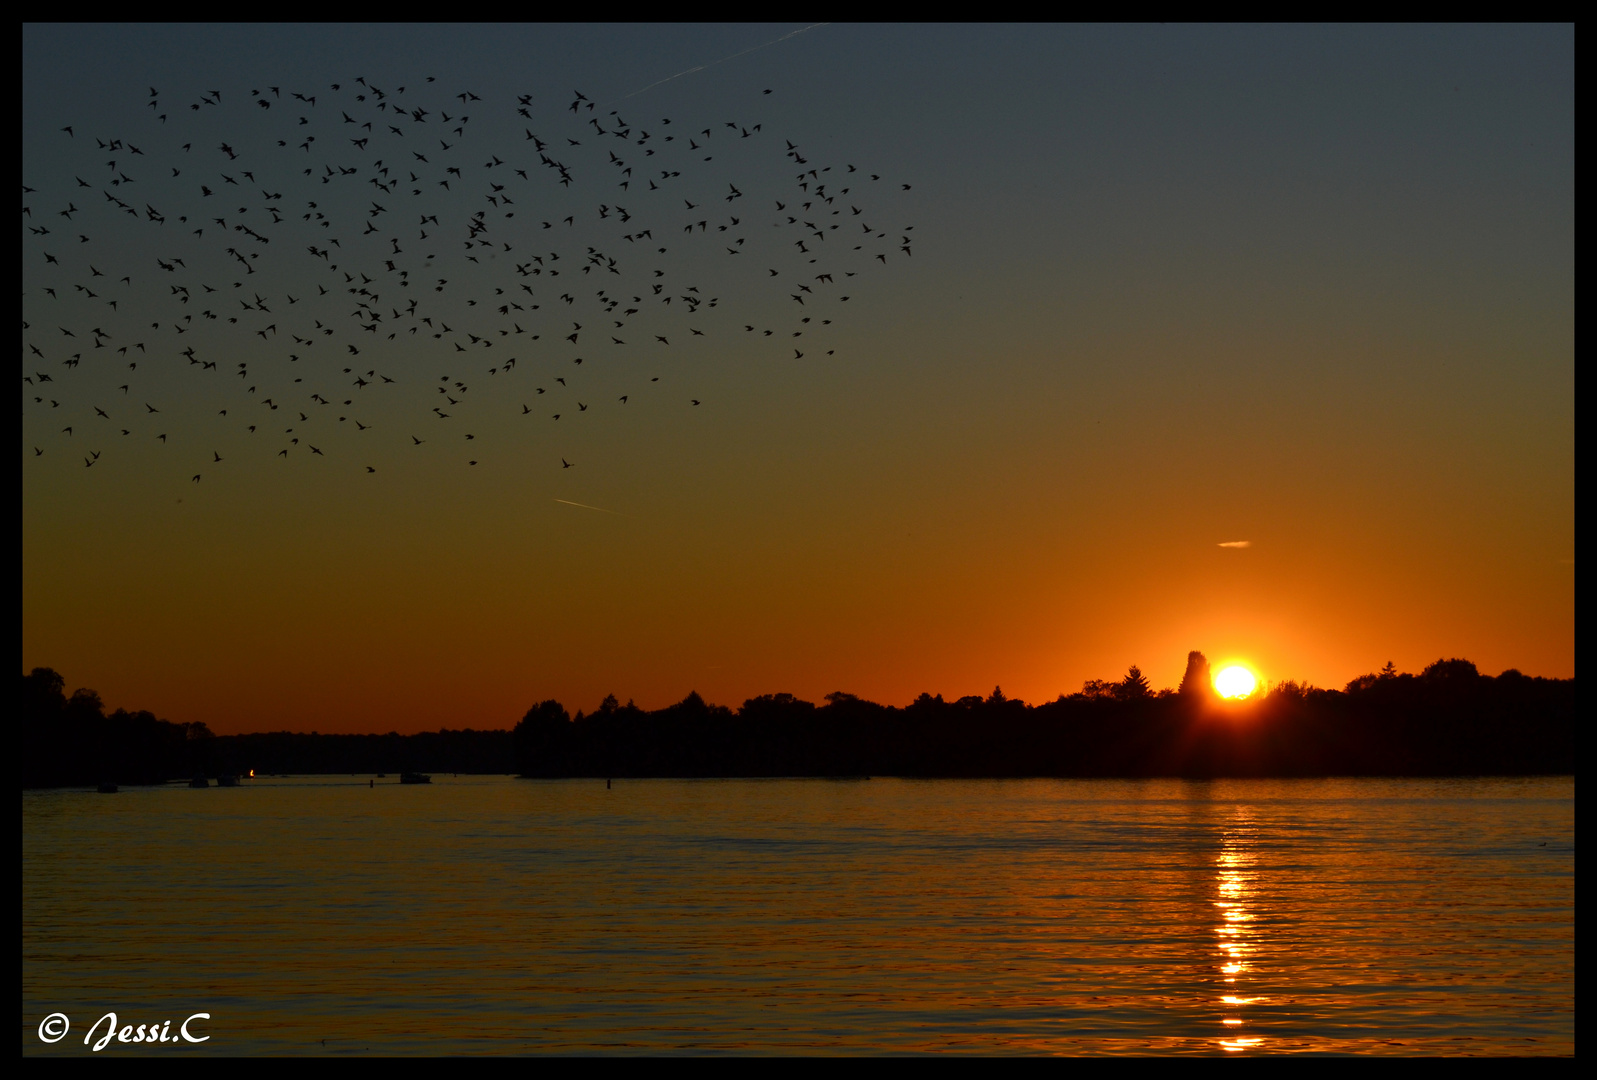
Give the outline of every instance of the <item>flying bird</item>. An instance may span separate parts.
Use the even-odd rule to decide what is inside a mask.
[[[129,396],[138,361],[116,383],[94,350],[125,363],[129,353],[177,359],[167,407],[143,406],[192,425],[258,405],[297,416],[288,446],[315,432],[311,456],[335,456],[338,441],[369,430],[338,391],[380,396],[393,415],[465,420],[482,394],[509,406],[525,366],[502,356],[511,342],[580,341],[584,322],[565,332],[552,311],[611,321],[611,344],[572,361],[571,389],[588,397],[601,380],[634,381],[644,374],[626,364],[622,326],[668,347],[670,333],[706,336],[717,311],[745,328],[747,349],[768,357],[766,338],[810,334],[850,298],[798,284],[789,296],[806,310],[760,331],[746,319],[763,300],[738,277],[703,264],[693,246],[714,226],[728,255],[753,253],[768,277],[828,285],[892,251],[887,232],[864,228],[858,246],[826,244],[832,215],[892,214],[893,186],[835,189],[855,164],[823,160],[785,139],[797,177],[749,159],[721,173],[704,155],[716,129],[753,137],[770,117],[717,118],[693,135],[677,138],[671,117],[649,131],[579,94],[566,110],[521,94],[510,104],[526,121],[522,139],[479,134],[455,106],[475,108],[483,99],[469,90],[444,97],[429,77],[384,92],[362,78],[314,93],[290,92],[290,117],[268,116],[281,87],[204,91],[183,113],[147,109],[117,137],[75,143],[75,122],[51,151],[57,180],[23,193],[77,224],[80,245],[96,246],[93,264],[44,249],[50,230],[24,206],[24,342],[42,370],[26,377],[31,387],[50,380],[58,396],[25,399],[24,425],[61,406],[112,419],[91,397],[116,389]],[[768,239],[735,217],[689,221],[681,244],[658,245],[651,233],[702,207],[683,191],[717,190],[732,204],[750,182],[777,195]],[[543,220],[556,250],[526,251],[527,206],[545,205],[553,186],[599,210]],[[439,388],[451,412],[424,402],[421,382],[376,374],[378,364],[426,362],[426,356],[456,377]],[[613,201],[645,159],[650,190],[673,189],[667,201]],[[147,281],[133,269],[131,251],[153,255],[163,283]],[[203,377],[233,363],[240,382],[223,389]],[[457,364],[495,376],[488,389],[465,390],[471,376]],[[428,122],[446,125],[436,145],[414,145]],[[70,427],[31,439],[40,458]],[[104,201],[74,205],[97,174]],[[156,88],[134,86],[128,95],[156,107]],[[481,158],[462,158],[469,130]],[[911,253],[907,225],[897,248]],[[241,300],[231,313],[219,292]]]

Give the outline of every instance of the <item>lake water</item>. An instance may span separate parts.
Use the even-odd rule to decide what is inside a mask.
[[[868,1053],[1094,1054],[1185,1053],[1573,1054],[1574,1050],[1574,779],[1155,781],[664,780],[603,782],[436,776],[429,787],[358,778],[255,778],[236,788],[23,792],[23,1054],[87,1055],[83,1034],[109,1010],[125,1025],[171,1022],[170,1039],[189,1014],[206,1043],[175,1043],[184,1054]],[[98,1056],[158,1056],[174,1045],[111,1042]],[[41,1042],[40,1022],[59,1011],[72,1025],[61,1042]]]

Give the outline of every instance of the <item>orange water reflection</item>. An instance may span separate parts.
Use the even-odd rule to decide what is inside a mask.
[[[1217,965],[1219,973],[1222,1036],[1216,1042],[1226,1052],[1238,1052],[1260,1048],[1265,1043],[1261,1037],[1241,1035],[1248,1022],[1244,1007],[1263,1001],[1258,996],[1246,996],[1253,958],[1258,949],[1257,918],[1260,894],[1256,853],[1256,828],[1248,807],[1236,807],[1231,825],[1225,829],[1216,862],[1216,899],[1212,902],[1218,916],[1214,930],[1217,940]]]

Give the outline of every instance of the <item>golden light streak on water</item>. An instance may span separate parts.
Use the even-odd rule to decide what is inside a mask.
[[[1245,958],[1254,951],[1253,930],[1247,925],[1256,919],[1250,906],[1259,901],[1253,850],[1256,839],[1251,810],[1237,806],[1223,835],[1221,850],[1216,859],[1216,891],[1223,899],[1213,902],[1223,923],[1215,928],[1223,961],[1219,966],[1228,991],[1235,991],[1237,983],[1244,980],[1249,968]],[[1233,992],[1221,995],[1222,1028],[1236,1028],[1245,1025],[1244,1017],[1238,1014],[1243,999]],[[1218,1040],[1222,1049],[1231,1052],[1257,1048],[1265,1045],[1262,1038],[1239,1039],[1235,1036]]]

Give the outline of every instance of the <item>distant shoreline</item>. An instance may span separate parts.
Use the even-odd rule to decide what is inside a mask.
[[[677,778],[1136,779],[1531,776],[1575,775],[1574,681],[1526,677],[1515,671],[1484,677],[1466,660],[1436,662],[1421,673],[1362,677],[1338,692],[1283,683],[1254,699],[1226,703],[1203,691],[1149,693],[1144,682],[1090,683],[1083,692],[1034,706],[994,694],[952,701],[925,695],[906,707],[885,706],[838,692],[819,705],[781,693],[750,699],[735,711],[706,703],[696,693],[665,709],[648,711],[607,698],[597,711],[572,717],[554,700],[532,708],[513,730],[446,730],[405,736],[268,732],[217,737],[202,725],[172,725],[146,712],[105,714],[92,692],[63,696],[59,676],[45,668],[24,677],[23,788],[70,787],[108,783],[137,785],[227,775],[339,775],[414,772],[603,779]]]
[[[543,777],[501,772],[461,772],[452,775],[463,777],[499,776],[520,781],[585,781],[686,781],[727,782],[744,781],[857,783],[892,780],[926,782],[981,781],[1024,782],[1044,780],[1084,780],[1108,782],[1177,781],[1188,783],[1206,783],[1241,780],[1447,780],[1576,779],[1573,772],[1422,774],[1330,774],[1215,776],[1187,775],[1066,776],[1046,774],[994,776],[882,775],[868,777],[820,775],[722,775],[576,776]],[[377,774],[307,773],[259,774],[250,780],[314,778],[346,776],[362,787]],[[170,779],[146,784],[127,784],[129,788],[185,787],[190,782],[179,779]],[[51,786],[27,786],[24,791],[86,790],[90,784],[64,784]],[[389,776],[381,782],[402,787],[396,778]]]

